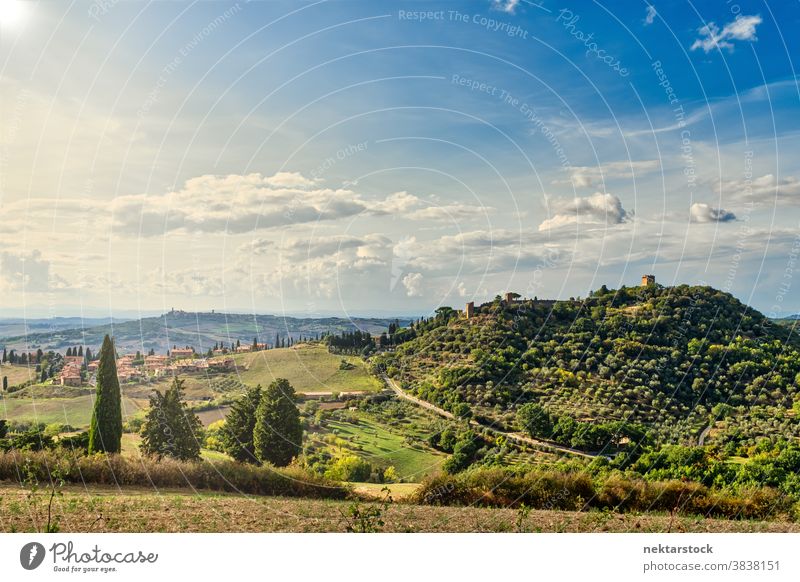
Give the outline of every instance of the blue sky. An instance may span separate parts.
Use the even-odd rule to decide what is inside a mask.
[[[0,283],[6,311],[31,315],[151,312],[171,308],[304,313],[423,313],[442,305],[484,300],[507,289],[542,297],[576,297],[602,285],[636,284],[641,274],[652,271],[663,284],[707,282],[776,317],[800,311],[794,282],[800,231],[798,37],[799,7],[790,2],[527,2],[523,0],[460,2],[109,2],[23,2],[16,22],[0,19],[0,89],[2,93]]]

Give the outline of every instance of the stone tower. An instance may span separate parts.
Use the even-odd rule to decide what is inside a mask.
[[[656,284],[655,283],[655,276],[653,275],[647,274],[649,275],[643,275],[641,281],[641,287],[645,287]]]

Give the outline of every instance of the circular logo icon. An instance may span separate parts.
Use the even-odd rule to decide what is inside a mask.
[[[42,564],[46,554],[44,546],[37,542],[30,542],[23,546],[20,552],[20,562],[23,568],[27,570],[34,570]]]

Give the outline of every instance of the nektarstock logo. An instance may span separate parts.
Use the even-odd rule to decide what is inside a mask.
[[[37,542],[30,542],[23,546],[20,552],[20,562],[23,568],[27,570],[33,570],[39,567],[42,563],[45,557],[46,553],[44,546]]]

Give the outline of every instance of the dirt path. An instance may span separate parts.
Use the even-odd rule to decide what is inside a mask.
[[[484,429],[498,436],[502,436],[513,442],[530,446],[535,448],[552,452],[556,452],[589,458],[593,458],[598,455],[589,453],[568,447],[531,438],[519,433],[506,432],[489,426],[483,425],[474,420],[470,420],[469,424],[474,427]],[[450,419],[455,419],[453,414],[428,402],[411,395],[402,390],[392,379],[385,375],[381,377],[390,389],[401,398],[433,412],[443,417]]]

